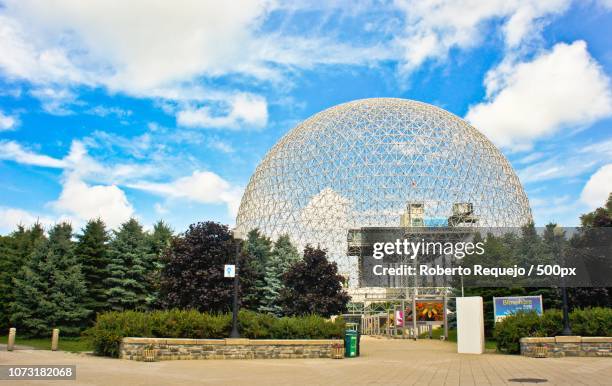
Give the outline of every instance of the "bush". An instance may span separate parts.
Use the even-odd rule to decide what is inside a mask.
[[[562,313],[558,310],[548,310],[541,317],[534,312],[524,313],[519,313],[505,318],[500,322],[496,323],[494,333],[497,344],[498,351],[510,353],[520,353],[520,338],[527,337],[555,336],[560,335],[563,329]],[[573,334],[583,336],[612,336],[612,309],[608,308],[588,308],[586,309],[576,309],[570,313],[570,321]]]
[[[166,311],[139,312],[135,311],[115,312],[110,312],[98,315],[95,325],[84,333],[90,339],[95,353],[99,355],[115,357],[119,357],[119,346],[123,337],[195,338],[199,339],[228,337],[231,329],[231,314],[217,314],[201,313],[195,310],[170,310]],[[341,317],[331,322],[319,316],[313,315],[301,317],[286,317],[280,318],[267,314],[262,314],[249,311],[240,311],[239,316],[239,324],[242,337],[254,339],[318,339],[339,338],[343,336],[345,324]]]

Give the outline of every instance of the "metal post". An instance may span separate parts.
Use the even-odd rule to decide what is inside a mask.
[[[412,315],[413,333],[413,337],[415,341],[418,339],[417,324],[416,302],[416,290],[414,294],[413,292],[412,305]]]
[[[561,277],[562,293],[563,321],[564,327],[561,335],[568,336],[572,335],[569,319],[569,311],[567,290],[566,286],[565,277]],[[565,260],[561,243],[561,239],[563,239],[564,235],[563,228],[557,225],[553,230],[553,234],[555,238],[554,243],[556,247],[557,251],[557,256],[564,266],[565,264]]]
[[[13,351],[14,349],[16,334],[16,328],[10,328],[9,330],[9,334],[7,344],[7,351]]]
[[[448,297],[445,295],[444,294],[443,301],[443,308],[444,316],[443,314],[444,320],[443,318],[444,324],[444,339],[447,340],[448,340],[448,323],[447,316],[448,304],[447,306],[448,301]]]
[[[52,336],[51,349],[52,351],[56,351],[58,350],[59,340],[59,328],[58,330],[57,328],[52,330]]]
[[[235,271],[234,280],[233,296],[232,329],[230,334],[230,338],[240,338],[240,334],[238,328],[238,289],[239,285],[238,274],[238,263],[240,251],[240,241],[236,239]]]
[[[562,335],[566,336],[570,336],[573,334],[572,333],[569,321],[568,299],[567,292],[567,287],[566,289],[565,284],[564,282],[562,289],[563,312],[563,321],[564,327],[562,333]]]

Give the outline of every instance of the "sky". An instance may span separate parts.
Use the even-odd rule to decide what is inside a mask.
[[[554,222],[568,227],[579,224],[579,215],[602,205],[612,187],[612,1],[529,0],[385,1],[156,1],[0,0],[0,235],[12,231],[17,224],[70,222],[78,229],[90,218],[101,217],[111,228],[134,216],[148,228],[162,218],[179,233],[196,221],[214,220],[233,226],[243,189],[266,152],[295,125],[323,109],[351,100],[374,97],[397,97],[417,100],[439,106],[467,120],[498,146],[514,167],[529,198],[536,226]]]

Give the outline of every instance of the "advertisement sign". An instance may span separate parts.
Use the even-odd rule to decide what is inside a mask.
[[[520,311],[528,312],[531,311],[535,311],[538,315],[542,315],[543,311],[542,298],[541,296],[529,296],[507,297],[493,297],[494,309],[494,318],[495,322],[499,321],[509,315],[514,314]]]
[[[444,307],[443,300],[433,299],[435,300],[416,300],[416,319],[417,323],[428,324],[443,324],[444,320]],[[412,307],[407,305],[406,310],[406,321],[412,322],[413,318]]]
[[[404,325],[404,311],[400,310],[396,310],[395,313],[395,326],[398,327],[403,327]]]

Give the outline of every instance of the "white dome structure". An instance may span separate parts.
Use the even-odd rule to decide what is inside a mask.
[[[257,228],[264,234],[274,239],[287,233],[300,248],[308,243],[328,249],[328,254],[346,268],[342,259],[346,254],[348,229],[366,227],[438,226],[517,227],[532,221],[528,199],[512,167],[500,151],[480,132],[458,117],[442,109],[423,103],[404,99],[377,98],[354,101],[336,106],[316,114],[291,130],[270,150],[253,174],[243,195],[236,222],[239,231],[244,232]]]

